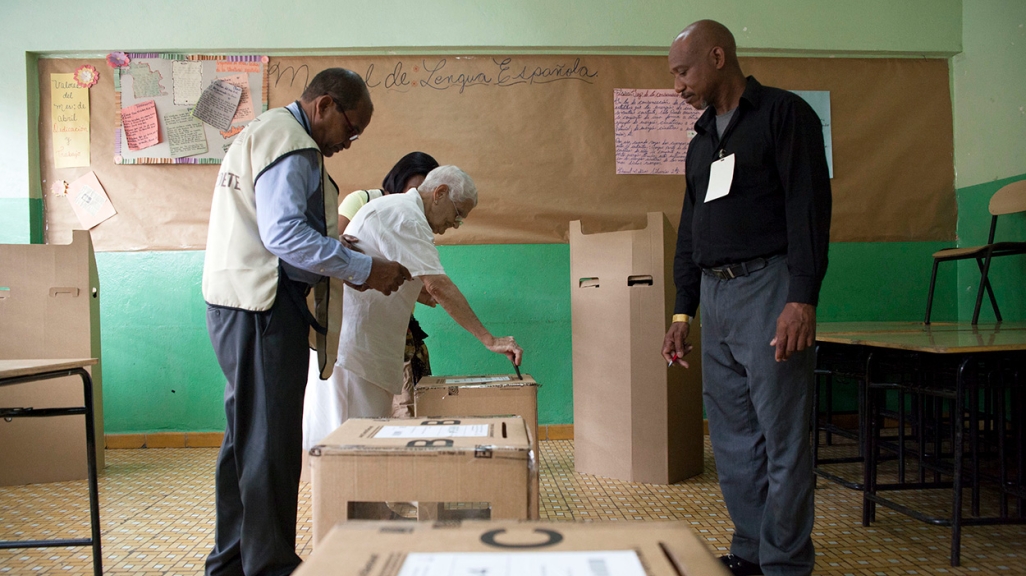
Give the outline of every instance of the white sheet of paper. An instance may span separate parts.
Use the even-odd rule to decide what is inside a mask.
[[[90,171],[68,185],[66,197],[71,204],[72,208],[84,229],[91,229],[106,220],[112,217],[117,213],[94,172]]]
[[[172,62],[173,96],[173,103],[177,106],[194,106],[202,93],[202,75],[203,61],[191,61],[177,60]]]
[[[513,379],[509,376],[494,376],[490,377],[464,378],[445,378],[444,381],[447,384],[474,383],[495,382],[509,381]]]
[[[727,196],[730,190],[735,164],[735,154],[730,155],[716,161],[712,164],[705,202],[709,202]]]
[[[430,426],[383,426],[381,430],[373,438],[445,438],[468,437],[488,437],[489,424],[480,425]]]
[[[646,576],[645,571],[635,551],[627,550],[612,551],[521,552],[408,553],[398,576],[558,576],[593,576],[603,574],[622,576]]]

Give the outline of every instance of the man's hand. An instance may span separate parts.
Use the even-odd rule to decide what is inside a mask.
[[[357,237],[350,235],[344,234],[340,236],[340,241],[343,246],[349,250],[362,253],[363,251],[354,245],[360,241]]]
[[[437,305],[437,301],[435,299],[427,290],[425,285],[422,289],[418,297],[417,301],[422,304],[433,308]]]
[[[373,257],[371,271],[362,287],[373,289],[383,293],[386,296],[395,291],[406,281],[412,279],[410,272],[403,266],[396,262],[376,257]]]
[[[512,336],[493,338],[491,344],[486,344],[486,347],[493,352],[506,355],[515,366],[520,366],[523,353],[522,348],[517,344]]]
[[[775,347],[775,358],[778,362],[787,360],[795,353],[815,345],[816,316],[815,305],[801,303],[787,302],[777,321],[776,336],[771,340],[770,345]]]
[[[676,363],[686,368],[690,368],[688,362],[684,360],[685,356],[693,350],[692,345],[686,342],[689,334],[690,327],[690,323],[684,322],[674,322],[671,325],[664,339],[664,343],[662,349],[662,354],[665,360],[669,363]]]

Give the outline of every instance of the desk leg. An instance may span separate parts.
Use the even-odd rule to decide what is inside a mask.
[[[91,534],[94,576],[102,576],[101,526],[100,522],[98,488],[98,474],[96,458],[95,426],[94,419],[93,387],[90,375],[82,367],[72,371],[82,377],[85,399],[85,407],[88,477],[91,525]]]
[[[876,476],[877,437],[879,432],[877,422],[877,404],[874,400],[877,396],[870,386],[873,355],[871,351],[867,357],[866,363],[865,376],[860,385],[863,390],[862,395],[865,399],[864,425],[865,431],[863,435],[863,488],[864,496],[862,525],[868,527],[875,518],[875,503],[869,499],[868,495],[875,493],[876,484],[875,480]]]
[[[960,551],[962,512],[962,499],[963,449],[964,433],[963,418],[966,389],[965,384],[965,377],[966,369],[971,359],[966,356],[959,365],[957,375],[955,401],[951,420],[954,427],[953,464],[953,497],[951,554],[950,565],[956,567],[960,565]]]

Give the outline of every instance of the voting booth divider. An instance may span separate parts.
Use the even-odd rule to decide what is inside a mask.
[[[695,349],[687,356],[690,368],[668,367],[660,353],[673,311],[675,292],[672,270],[677,235],[661,212],[649,212],[645,229],[585,235],[580,221],[570,222],[570,251],[575,461],[575,471],[633,482],[670,484],[698,474],[703,470],[703,442],[700,332],[696,318],[689,339]]]
[[[311,449],[313,542],[316,546],[335,524],[352,520],[403,520],[528,519],[538,517],[537,464],[523,419],[517,416],[496,417],[432,419],[350,419]]]
[[[74,229],[71,244],[38,244],[0,245],[0,359],[100,358],[100,301],[99,282],[90,232]],[[0,420],[0,451],[3,455],[0,471],[0,485],[4,486],[86,479],[88,474],[85,430],[80,415],[44,418],[14,418],[10,421]],[[0,388],[0,406],[31,407],[35,409],[80,406],[83,402],[82,382],[77,376],[70,376],[51,381],[20,384]],[[104,464],[104,436],[100,363],[86,368],[92,377],[97,469],[102,471]]]

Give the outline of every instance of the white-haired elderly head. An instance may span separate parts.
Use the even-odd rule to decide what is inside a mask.
[[[478,196],[476,186],[470,176],[456,166],[446,165],[433,169],[426,177],[424,181],[417,189],[423,199],[425,215],[434,233],[441,234],[451,228],[458,228],[477,204]]]

